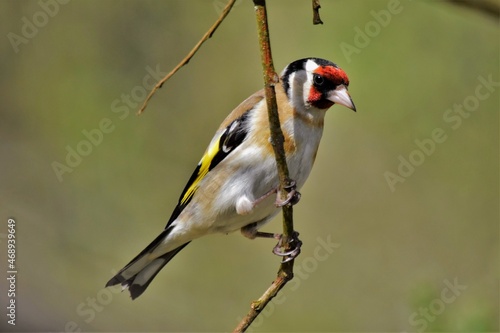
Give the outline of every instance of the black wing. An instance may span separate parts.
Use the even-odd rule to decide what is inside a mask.
[[[207,150],[205,154],[200,161],[186,185],[172,214],[166,226],[167,227],[177,218],[184,208],[188,205],[197,189],[201,180],[204,178],[207,173],[218,165],[222,161],[236,148],[244,141],[247,135],[248,131],[247,119],[251,109],[243,114],[238,118],[229,124],[226,128]]]

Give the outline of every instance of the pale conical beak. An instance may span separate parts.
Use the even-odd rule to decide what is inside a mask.
[[[342,85],[339,85],[336,89],[330,92],[328,96],[328,99],[336,104],[339,104],[344,106],[356,112],[356,108],[347,90],[346,86]]]

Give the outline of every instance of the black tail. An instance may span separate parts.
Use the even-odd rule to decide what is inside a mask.
[[[147,247],[112,278],[107,282],[106,287],[121,284],[123,289],[128,289],[131,295],[131,298],[134,299],[141,295],[146,289],[154,278],[165,265],[181,250],[186,246],[189,242],[182,245],[169,252],[166,253],[159,257],[152,259],[148,258],[153,250],[164,238],[169,231],[167,228]]]

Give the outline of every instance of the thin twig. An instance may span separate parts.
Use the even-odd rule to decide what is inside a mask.
[[[145,100],[141,107],[137,113],[139,115],[143,113],[147,106],[149,101],[156,92],[157,90],[161,88],[166,81],[172,76],[182,67],[188,63],[198,50],[205,41],[212,37],[215,31],[225,18],[228,14],[232,8],[236,0],[229,0],[226,6],[222,12],[217,20],[204,35],[201,39],[188,54],[175,68],[162,79],[157,83],[148,95]]]
[[[283,143],[284,139],[280,124],[274,86],[278,83],[278,77],[274,69],[271,52],[265,0],[254,0],[260,47],[264,78],[266,100],[268,108],[271,137],[271,142],[275,153],[280,184],[280,191],[284,200],[287,195],[285,189],[290,183],[289,175]],[[257,301],[252,302],[250,310],[234,330],[233,332],[245,332],[246,330],[265,307],[277,294],[282,289],[285,284],[293,278],[293,270],[294,260],[289,261],[281,264],[276,278],[271,285]],[[290,250],[288,241],[294,233],[293,224],[293,209],[291,205],[287,205],[283,207],[283,238],[284,244],[288,244],[284,251]]]
[[[447,0],[449,2],[456,5],[463,6],[468,8],[490,16],[491,17],[496,20],[498,20],[500,16],[500,6],[497,1],[479,0]]]
[[[323,24],[323,22],[320,17],[319,11],[320,7],[321,9],[320,0],[312,0],[313,14],[313,23],[314,25]]]
[[[258,300],[252,302],[250,311],[248,313],[241,321],[238,325],[232,332],[235,333],[245,332],[249,327],[254,320],[260,313],[273,297],[275,297],[285,284],[291,279],[279,275],[278,276],[268,289],[264,293]]]

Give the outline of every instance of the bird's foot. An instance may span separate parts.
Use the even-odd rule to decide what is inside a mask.
[[[281,192],[278,188],[277,193],[277,197],[275,203],[276,207],[282,207],[288,205],[294,205],[298,203],[301,197],[301,193],[296,190],[296,182],[293,180],[288,180],[286,185],[284,187],[284,191],[285,189],[287,193],[287,197],[283,200],[281,198]]]
[[[283,240],[283,235],[279,234],[277,235],[279,240],[277,244],[273,249],[273,253],[278,256],[284,257],[282,263],[288,262],[296,258],[300,254],[302,242],[298,239],[299,233],[294,231],[291,238],[288,240],[288,244],[293,248],[287,252],[280,249],[285,247]]]

